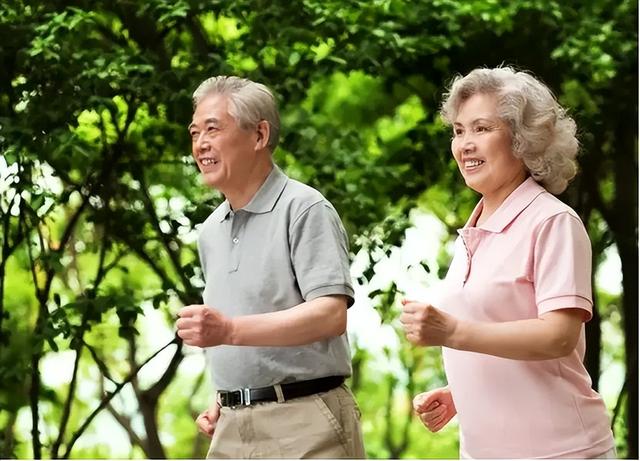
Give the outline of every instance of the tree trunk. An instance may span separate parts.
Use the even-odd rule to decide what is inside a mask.
[[[151,459],[167,459],[161,442],[159,438],[157,420],[157,406],[158,400],[146,398],[145,394],[143,392],[142,397],[139,401],[140,409],[143,417],[146,435],[146,447],[145,454]]]
[[[591,320],[587,322],[585,327],[586,345],[584,364],[592,380],[592,386],[594,390],[598,391],[599,387],[599,381],[601,370],[600,362],[601,350],[601,319],[598,308],[598,300],[595,288],[595,260],[592,273],[593,301],[593,316]]]
[[[638,187],[637,130],[637,108],[632,104],[621,111],[620,116],[616,123],[614,148],[619,155],[614,164],[614,176],[616,193],[612,213],[613,219],[608,223],[614,236],[621,262],[623,291],[622,298],[622,307],[625,337],[626,372],[628,376],[627,423],[627,445],[629,458],[638,458],[638,234],[638,203],[637,199]],[[635,94],[633,101],[637,101],[637,75],[631,91]]]
[[[614,177],[615,195],[613,203],[609,210],[607,221],[617,247],[621,262],[622,276],[622,307],[623,327],[625,338],[625,359],[628,393],[626,410],[627,448],[627,458],[638,458],[638,253],[637,238],[638,210],[637,193],[638,189],[637,174],[637,110],[633,104],[630,106],[620,107],[620,116],[615,120],[613,149],[618,156],[614,163]],[[635,93],[637,97],[637,76],[635,82]]]
[[[31,357],[31,380],[29,392],[30,396],[30,404],[32,420],[32,426],[31,433],[32,437],[33,455],[34,459],[42,459],[39,425],[39,400],[41,387],[39,369],[39,365],[41,357],[41,352],[34,352]]]
[[[627,458],[638,459],[638,327],[638,247],[634,244],[629,245],[619,245],[622,266],[623,282],[623,293],[622,300],[624,316],[625,332],[626,367],[628,378],[628,393],[626,413],[627,419],[627,443],[628,449]]]

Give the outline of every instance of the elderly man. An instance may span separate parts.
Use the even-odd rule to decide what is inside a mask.
[[[193,93],[194,113],[189,129],[193,155],[207,185],[221,191],[226,199],[202,225],[199,238],[199,253],[205,279],[204,305],[188,305],[180,311],[177,323],[178,334],[186,344],[207,348],[207,355],[217,393],[216,401],[196,419],[199,430],[213,438],[207,458],[327,458],[364,457],[358,407],[343,380],[351,374],[350,352],[345,332],[348,307],[353,303],[353,291],[350,280],[347,237],[336,210],[319,192],[286,176],[272,161],[272,153],[278,143],[279,117],[273,95],[266,86],[242,78],[219,76],[205,80]]]

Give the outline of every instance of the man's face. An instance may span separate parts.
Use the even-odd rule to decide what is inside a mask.
[[[192,152],[206,184],[223,192],[232,189],[241,188],[245,183],[256,160],[258,135],[258,130],[240,128],[235,119],[228,113],[228,99],[225,95],[213,94],[204,98],[196,107],[189,130],[192,142]]]

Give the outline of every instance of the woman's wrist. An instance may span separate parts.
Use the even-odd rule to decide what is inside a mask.
[[[452,349],[463,350],[465,349],[466,339],[464,339],[468,337],[468,331],[471,326],[471,322],[459,319],[455,319],[452,331],[446,343],[444,346]]]

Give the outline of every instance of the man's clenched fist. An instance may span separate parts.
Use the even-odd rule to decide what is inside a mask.
[[[216,310],[205,305],[190,305],[182,308],[178,314],[179,318],[176,323],[177,330],[177,334],[186,344],[201,347],[209,347],[224,344],[231,344],[233,328],[232,320]]]

